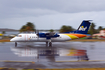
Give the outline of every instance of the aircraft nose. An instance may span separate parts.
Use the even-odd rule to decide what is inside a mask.
[[[10,41],[12,42],[16,40],[14,39],[13,37]]]

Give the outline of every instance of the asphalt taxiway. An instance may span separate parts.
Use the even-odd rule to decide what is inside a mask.
[[[0,67],[17,68],[32,68],[30,69],[35,68],[33,69],[38,68],[104,68],[105,66],[104,67],[105,61],[105,42],[57,42],[53,43],[53,46],[51,47],[46,47],[45,43],[25,43],[17,44],[19,45],[15,46],[14,42],[3,42],[5,43],[0,43]]]

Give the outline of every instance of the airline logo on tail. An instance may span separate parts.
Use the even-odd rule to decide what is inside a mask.
[[[81,31],[84,31],[88,28],[83,26],[82,26],[78,29]]]

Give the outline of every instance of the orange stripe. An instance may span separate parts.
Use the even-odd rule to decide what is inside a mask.
[[[79,38],[86,37],[86,35],[82,34],[70,34],[68,35],[73,35],[79,37]]]

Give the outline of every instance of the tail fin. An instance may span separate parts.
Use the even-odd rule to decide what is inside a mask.
[[[87,34],[88,31],[91,23],[88,21],[92,21],[90,20],[84,20],[76,31],[72,31],[68,33],[76,33],[83,34]],[[67,33],[67,32],[66,31],[66,33]]]
[[[86,34],[87,34],[88,31],[91,23],[89,21],[91,20],[84,20],[79,27],[75,32],[75,33]]]

